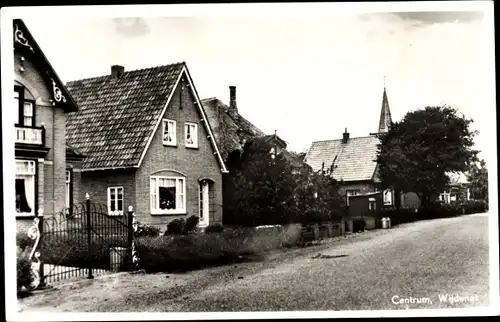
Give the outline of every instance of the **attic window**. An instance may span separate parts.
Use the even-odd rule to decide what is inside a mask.
[[[176,146],[176,122],[177,121],[164,119],[163,122],[163,144],[165,145],[172,146]]]
[[[193,123],[186,123],[185,126],[185,143],[186,147],[195,148],[199,147],[198,146],[198,131],[197,124]]]

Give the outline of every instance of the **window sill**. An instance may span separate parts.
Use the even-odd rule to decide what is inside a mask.
[[[119,213],[112,212],[108,212],[108,216],[112,217],[116,217],[123,216],[123,212],[117,212]]]
[[[184,210],[172,211],[164,211],[155,210],[150,212],[150,214],[154,216],[161,216],[178,215],[185,215],[188,213]]]
[[[177,147],[177,144],[173,143],[171,143],[163,142],[163,145],[166,146],[173,147]]]
[[[16,213],[16,219],[31,219],[37,217],[43,217],[43,215],[34,216],[36,215],[32,213]]]
[[[195,150],[199,149],[198,146],[190,146],[186,145],[185,148],[190,149],[195,149]]]

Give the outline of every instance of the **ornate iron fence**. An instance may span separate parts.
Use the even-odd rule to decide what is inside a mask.
[[[76,205],[51,216],[37,217],[27,235],[35,241],[30,257],[34,281],[29,288],[34,289],[43,285],[73,277],[86,276],[90,279],[95,275],[115,271],[133,269],[137,264],[139,259],[135,247],[133,239],[134,232],[137,228],[132,206],[129,207],[128,212],[115,215],[108,214],[107,206],[91,202],[88,193],[86,202]]]

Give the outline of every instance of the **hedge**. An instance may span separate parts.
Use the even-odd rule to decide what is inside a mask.
[[[140,259],[139,268],[151,272],[161,272],[184,271],[202,268],[209,266],[227,264],[257,258],[265,251],[285,247],[298,241],[300,237],[300,228],[293,226],[287,226],[280,229],[270,230],[258,230],[250,228],[237,229],[225,228],[223,232],[214,232],[206,234],[174,235],[168,235],[156,237],[143,237],[135,239],[135,243]]]
[[[469,200],[467,201],[461,201],[453,202],[449,204],[439,203],[434,204],[426,208],[400,208],[399,210],[394,208],[383,210],[379,213],[380,217],[389,217],[391,220],[391,225],[395,225],[422,220],[442,218],[447,218],[467,214],[479,213],[487,211],[487,202],[476,200]]]

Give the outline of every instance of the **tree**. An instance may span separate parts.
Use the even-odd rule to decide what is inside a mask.
[[[472,163],[467,174],[467,179],[469,183],[471,195],[471,198],[476,199],[488,200],[488,171],[486,166],[486,162],[480,159],[479,164],[476,162]]]
[[[460,114],[456,110],[448,106],[429,106],[424,109],[408,112],[400,122],[392,123],[389,132],[380,134],[381,142],[378,147],[377,161],[379,165],[380,175],[383,188],[392,188],[397,191],[417,193],[424,207],[428,205],[435,195],[443,190],[449,182],[446,172],[456,172],[465,171],[475,159],[478,151],[472,149],[474,133],[468,128],[473,121]]]
[[[313,173],[312,169],[306,169],[297,176],[297,183],[294,190],[295,206],[295,211],[299,216],[298,220],[303,222],[310,220],[302,216],[313,211],[319,213],[322,218],[330,220],[342,216],[345,204],[345,200],[340,196],[338,182],[330,176],[325,174],[321,170]]]
[[[293,190],[295,186],[295,179],[292,173],[291,168],[286,159],[281,155],[271,153],[271,145],[260,139],[255,139],[245,144],[243,153],[237,163],[233,160],[233,165],[225,182],[225,188],[224,202],[225,206],[224,221],[228,224],[242,224],[251,226],[283,223],[288,222],[292,214],[288,211],[293,203]]]
[[[304,214],[314,212],[325,220],[342,214],[343,199],[339,195],[337,182],[331,177],[319,172],[315,173],[309,166],[298,167],[291,164],[291,160],[282,154],[271,153],[272,146],[261,139],[255,139],[245,144],[243,154],[231,154],[230,171],[225,177],[223,185],[224,193],[224,224],[252,226],[272,224],[286,224],[284,223],[311,221]]]

